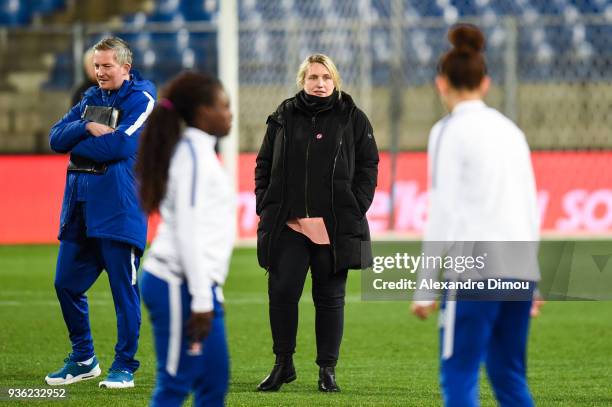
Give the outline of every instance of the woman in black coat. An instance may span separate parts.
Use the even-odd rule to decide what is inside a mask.
[[[257,252],[259,264],[268,270],[269,313],[276,361],[272,371],[258,386],[259,391],[277,391],[282,385],[297,379],[292,357],[295,350],[298,321],[298,304],[309,267],[312,275],[312,294],[316,312],[315,328],[319,371],[319,391],[339,391],[334,371],[338,358],[342,336],[345,289],[348,269],[359,269],[370,265],[371,255],[369,228],[365,214],[372,202],[377,181],[378,152],[370,122],[348,94],[341,91],[340,77],[332,59],[319,53],[307,57],[298,71],[297,82],[302,90],[293,97],[284,101],[267,120],[267,131],[256,161],[255,177],[256,209],[259,216]]]

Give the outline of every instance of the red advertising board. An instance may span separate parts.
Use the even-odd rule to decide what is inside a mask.
[[[612,152],[534,152],[532,156],[536,177],[543,232],[566,235],[596,235],[612,233]],[[65,178],[67,156],[0,156],[0,190],[2,194],[0,201],[0,244],[25,243],[55,243]],[[368,216],[373,234],[378,235],[391,231],[403,234],[420,235],[426,218],[427,201],[426,184],[426,153],[400,153],[397,160],[396,180],[394,194],[394,222],[390,228],[390,187],[391,183],[390,156],[382,152],[376,195]],[[238,213],[239,237],[244,238],[254,238],[258,219],[255,213],[255,205],[253,173],[255,162],[255,154],[241,154],[239,162],[239,209]],[[150,235],[154,234],[156,219],[152,219]]]

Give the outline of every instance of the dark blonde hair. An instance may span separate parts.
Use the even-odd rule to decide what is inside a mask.
[[[132,65],[132,52],[128,45],[125,41],[118,37],[108,37],[101,40],[93,46],[93,50],[96,51],[113,50],[115,54],[115,58],[118,64],[122,65],[127,64]]]
[[[296,83],[299,88],[303,88],[305,81],[306,74],[310,65],[314,63],[319,63],[326,67],[330,74],[336,90],[339,91],[341,90],[342,81],[338,70],[336,66],[330,57],[324,54],[312,54],[305,59],[301,64],[298,70],[296,78]]]

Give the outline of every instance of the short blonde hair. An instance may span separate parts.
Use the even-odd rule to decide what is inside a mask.
[[[314,63],[319,63],[326,67],[330,74],[336,90],[339,91],[341,90],[341,78],[337,68],[331,58],[326,55],[322,54],[312,54],[305,59],[301,64],[298,71],[296,79],[296,83],[299,88],[303,88],[307,71],[310,65]]]
[[[118,37],[108,37],[101,40],[92,47],[94,51],[101,51],[110,50],[114,51],[116,60],[119,65],[129,64],[132,65],[132,53],[127,42]]]

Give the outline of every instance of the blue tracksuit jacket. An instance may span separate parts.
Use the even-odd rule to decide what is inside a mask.
[[[52,127],[49,137],[52,150],[59,153],[71,152],[95,161],[109,164],[106,173],[102,175],[68,173],[61,213],[59,236],[60,241],[66,229],[66,225],[76,204],[76,176],[86,177],[87,186],[85,203],[87,236],[122,241],[133,245],[143,251],[146,243],[147,218],[140,207],[133,170],[138,147],[138,140],[147,116],[154,107],[156,94],[155,86],[149,81],[142,79],[137,71],[131,70],[131,80],[124,82],[121,88],[115,91],[104,91],[95,85],[86,91],[82,100]],[[118,126],[114,132],[97,137],[90,135],[85,129],[86,121],[80,118],[87,105],[112,106],[121,110]]]

